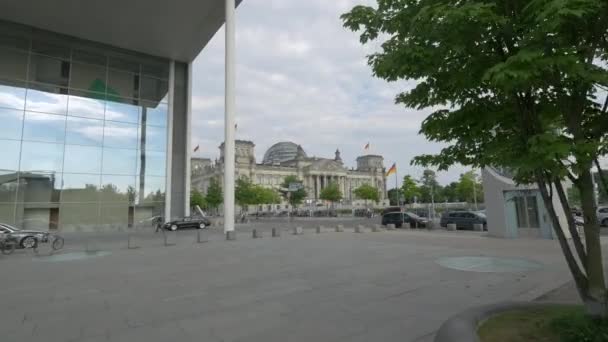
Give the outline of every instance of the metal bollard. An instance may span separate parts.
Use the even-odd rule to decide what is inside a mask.
[[[226,240],[231,241],[236,240],[236,231],[232,230],[234,231],[227,231],[226,234]]]
[[[447,224],[447,230],[450,231],[456,231],[457,229],[457,228],[456,224],[450,223],[451,224]]]
[[[408,222],[404,222],[402,225],[403,228],[406,229],[411,229],[411,224]]]
[[[344,226],[342,225],[337,225],[335,229],[336,232],[344,232]]]
[[[320,234],[323,228],[323,226],[317,226],[316,229],[316,233],[319,234]]]
[[[388,224],[387,226],[387,230],[394,230],[396,229],[395,224]]]
[[[272,237],[280,237],[281,233],[280,234],[280,229],[276,228],[272,228]]]
[[[197,232],[197,238],[196,242],[200,244],[201,243],[208,242],[208,238],[205,236],[204,238],[202,237],[203,233],[203,229],[198,229]]]
[[[376,224],[372,226],[372,232],[381,232],[382,230],[381,226],[378,224]]]
[[[474,224],[474,231],[483,231],[483,224]]]
[[[354,232],[357,233],[363,233],[363,232],[365,228],[363,225],[357,225],[356,227],[355,225]]]
[[[293,230],[293,234],[296,235],[302,235],[303,233],[303,228],[301,227],[294,227]]]

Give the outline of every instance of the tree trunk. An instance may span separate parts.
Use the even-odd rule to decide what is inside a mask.
[[[601,249],[599,225],[597,218],[595,197],[592,176],[590,168],[582,170],[579,176],[579,182],[575,185],[579,189],[584,220],[584,231],[587,254],[587,258],[584,262],[587,273],[588,283],[588,298],[584,299],[585,306],[589,315],[597,317],[608,317],[608,306],[606,288],[603,266],[602,251]]]
[[[555,210],[552,199],[547,190],[547,184],[545,179],[541,172],[537,172],[536,175],[537,184],[545,206],[549,215],[554,231],[556,235],[570,271],[574,279],[577,290],[584,303],[588,295],[588,281],[585,275],[582,271],[572,251],[565,235],[563,231]],[[550,182],[548,186],[552,186]]]
[[[558,194],[562,207],[567,216],[568,226],[569,231],[572,237],[573,243],[577,252],[579,259],[585,268],[584,261],[587,258],[586,253],[579,234],[573,216],[569,213],[571,213],[571,208],[568,201],[565,191],[562,185],[561,180],[557,179],[554,182],[557,194]]]

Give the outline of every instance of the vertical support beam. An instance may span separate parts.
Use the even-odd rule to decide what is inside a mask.
[[[224,229],[225,233],[233,232],[235,221],[235,197],[234,193],[235,187],[235,80],[236,76],[235,67],[235,0],[225,0],[225,133],[224,156]]]
[[[190,210],[191,174],[191,137],[192,115],[192,62],[188,63],[187,78],[187,102],[185,147],[185,164],[184,177],[185,181],[184,198],[184,216],[190,216]]]
[[[166,168],[165,210],[164,218],[166,223],[171,220],[171,201],[172,179],[172,164],[173,160],[172,156],[173,146],[173,117],[175,78],[175,61],[171,60],[169,67],[169,80],[168,99],[169,101],[167,123],[167,145]]]

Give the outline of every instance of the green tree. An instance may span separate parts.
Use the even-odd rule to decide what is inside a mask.
[[[201,209],[206,208],[206,204],[205,197],[196,189],[192,189],[191,192],[190,201],[190,205],[191,207],[195,207],[197,206],[201,208]]]
[[[375,202],[379,202],[379,192],[377,188],[371,185],[367,184],[364,184],[353,190],[357,198],[366,200],[365,201],[366,206],[367,208],[367,201],[370,200]]]
[[[391,206],[395,206],[400,205],[400,197],[402,196],[402,192],[401,189],[397,188],[393,188],[393,189],[388,190],[388,195],[389,201]]]
[[[410,175],[406,175],[403,179],[401,190],[403,194],[406,203],[413,203],[415,199],[419,198],[421,194],[420,189],[418,185],[416,180]]]
[[[288,195],[288,191],[282,191],[283,196],[289,203],[293,208],[297,208],[304,200],[308,196],[306,191],[303,187],[295,191],[293,191]],[[294,183],[303,184],[294,174],[289,176],[285,177],[281,185],[282,189],[288,189],[290,184]]]
[[[608,71],[605,63],[608,58],[608,2],[601,0],[566,1],[562,0],[495,1],[407,0],[378,0],[378,7],[358,6],[342,16],[345,26],[360,33],[362,44],[380,38],[384,40],[380,51],[370,56],[369,61],[375,75],[388,81],[405,80],[418,80],[418,85],[397,96],[397,102],[413,108],[438,108],[423,123],[421,132],[432,141],[450,144],[437,155],[423,155],[414,159],[414,164],[434,166],[443,171],[456,163],[478,168],[489,166],[510,168],[517,183],[536,183],[580,296],[589,315],[608,317],[608,294],[605,281],[591,169],[594,164],[599,167],[598,159],[608,153],[608,99],[599,100],[597,90],[608,87]],[[584,219],[584,246],[581,240],[572,217],[568,216],[567,226],[573,238],[572,247],[564,234],[552,199],[556,195],[563,210],[568,214],[571,208],[561,181],[567,176],[579,191]]]
[[[458,193],[458,182],[452,182],[444,187],[443,188],[443,195],[444,201],[446,200],[449,202],[457,202],[461,201],[460,197]]]
[[[257,204],[258,194],[254,185],[248,178],[243,177],[236,180],[235,189],[235,201],[241,208],[241,212],[245,212],[248,206]]]
[[[436,179],[436,173],[432,170],[426,168],[423,172],[423,175],[420,180],[420,184],[419,188],[420,194],[420,202],[425,203],[431,203],[433,200],[438,201],[434,198],[437,194],[440,187]]]
[[[281,200],[279,195],[274,189],[266,188],[260,185],[253,185],[252,190],[254,194],[254,199],[252,204],[258,204],[256,205],[265,204],[271,204],[280,203]]]
[[[213,178],[210,181],[205,198],[205,202],[206,202],[208,207],[217,211],[218,207],[223,203],[223,194],[222,189],[217,179]]]
[[[343,196],[339,188],[338,184],[331,182],[333,183],[329,183],[326,187],[321,190],[320,195],[320,199],[328,201],[332,203],[332,205],[336,202],[341,200]]]
[[[459,198],[468,203],[478,203],[483,202],[483,189],[482,185],[478,180],[477,175],[472,171],[468,171],[468,172],[461,174],[459,181],[456,188]]]

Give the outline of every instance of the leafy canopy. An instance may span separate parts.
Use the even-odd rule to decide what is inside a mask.
[[[307,193],[303,186],[302,188],[296,191],[292,191],[288,196],[288,193],[284,191],[283,193],[283,197],[288,200],[289,204],[294,208],[301,204],[306,197]],[[296,183],[302,183],[296,176],[292,175],[285,177],[281,186],[282,188],[287,189],[289,188],[289,184]]]
[[[367,184],[364,184],[354,190],[354,194],[360,199],[366,200],[370,200],[375,202],[379,202],[379,192],[377,188],[371,185]]]
[[[339,188],[338,184],[332,182],[322,189],[320,193],[320,198],[327,201],[332,202],[336,202],[342,199],[342,194]]]

